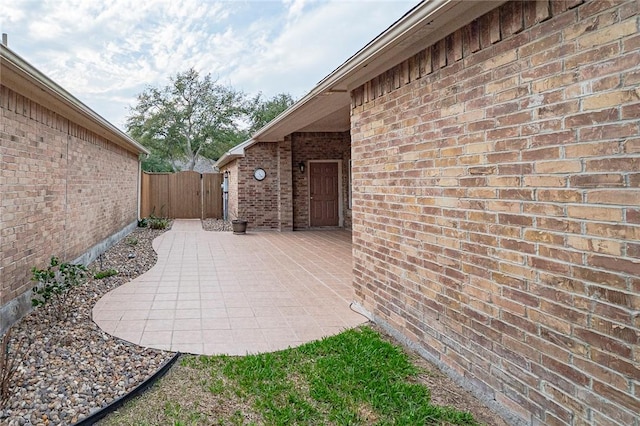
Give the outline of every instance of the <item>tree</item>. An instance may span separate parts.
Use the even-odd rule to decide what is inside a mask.
[[[163,158],[153,151],[148,157],[142,159],[142,169],[147,172],[160,173],[175,172],[176,168],[174,164],[168,160]]]
[[[167,161],[175,171],[177,160],[187,160],[187,169],[192,170],[200,156],[216,159],[231,147],[242,141],[245,134],[239,127],[246,114],[247,105],[244,93],[219,84],[208,74],[201,79],[197,71],[191,69],[171,77],[170,84],[162,88],[149,87],[137,97],[137,105],[132,108],[126,124],[128,133],[152,152],[151,158],[147,163],[148,168],[166,168]]]
[[[266,101],[262,99],[262,95],[260,92],[256,97],[251,100],[249,111],[250,127],[249,134],[252,134],[263,127],[292,105],[293,105],[294,101],[290,94],[286,93],[279,94]]]

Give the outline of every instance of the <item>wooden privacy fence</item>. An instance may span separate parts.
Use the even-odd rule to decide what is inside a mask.
[[[221,187],[223,176],[219,173],[206,173],[202,174],[192,171],[185,171],[177,173],[149,173],[143,172],[141,186],[141,217],[147,217],[152,214],[159,217],[178,218],[222,218],[222,191]]]

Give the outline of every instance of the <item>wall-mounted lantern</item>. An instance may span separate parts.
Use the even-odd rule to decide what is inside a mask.
[[[301,162],[298,163],[298,166],[301,173],[304,173],[305,169],[305,163],[301,161]]]

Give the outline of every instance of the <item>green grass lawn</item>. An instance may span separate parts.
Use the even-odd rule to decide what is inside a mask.
[[[188,356],[183,358],[179,367],[184,376],[172,386],[170,377],[165,378],[149,393],[108,418],[106,424],[130,424],[209,425],[213,424],[274,425],[443,425],[477,425],[471,414],[448,407],[431,405],[429,389],[415,380],[419,372],[400,348],[385,341],[374,331],[366,326],[299,347],[279,352],[241,357],[217,356]],[[169,385],[180,389],[166,389]]]

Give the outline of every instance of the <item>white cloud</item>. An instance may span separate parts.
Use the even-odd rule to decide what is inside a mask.
[[[9,33],[9,46],[28,61],[113,123],[122,127],[130,104],[145,87],[167,84],[169,76],[192,67],[203,73],[209,73],[236,88],[252,94],[261,91],[268,96],[287,91],[295,97],[301,97],[320,80],[408,10],[414,3],[401,1],[320,1],[298,0],[267,1],[139,0],[113,0],[108,2],[81,0],[16,0],[0,7],[0,21],[3,25],[3,32]]]
[[[288,6],[288,10],[287,15],[288,19],[295,19],[300,17],[307,2],[306,0],[284,0],[283,3]]]
[[[0,12],[0,24],[6,24],[23,20],[25,16],[25,11],[21,7],[21,3],[12,2],[7,3],[9,4],[3,4],[2,9]]]

